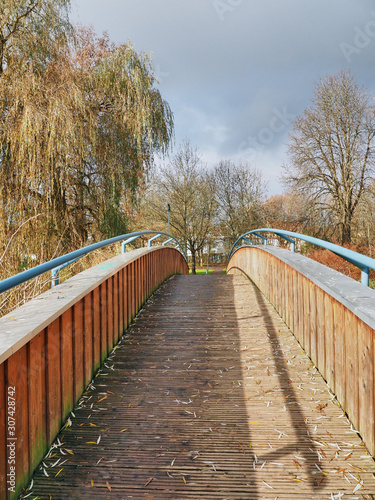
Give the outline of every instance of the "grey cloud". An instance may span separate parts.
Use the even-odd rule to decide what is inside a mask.
[[[350,68],[359,82],[365,85],[375,94],[374,77],[375,31],[360,43],[355,38],[361,30],[371,32],[368,22],[375,19],[375,4],[369,0],[241,0],[156,0],[77,0],[73,15],[84,24],[93,24],[97,31],[107,30],[115,42],[133,41],[137,50],[153,52],[157,75],[160,74],[160,89],[174,111],[177,143],[187,136],[208,158],[226,156],[234,158],[246,154],[255,162],[267,164],[266,173],[272,177],[273,192],[281,191],[274,179],[279,175],[281,165],[285,160],[285,143],[292,124],[292,116],[300,114],[309,103],[316,83],[320,78],[346,67]],[[351,45],[356,49],[349,60],[343,48]],[[254,137],[262,147],[257,151],[249,144]]]

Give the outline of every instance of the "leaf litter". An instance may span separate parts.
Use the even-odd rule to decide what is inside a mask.
[[[278,343],[260,327],[258,335],[245,336],[245,346],[236,350],[248,359],[252,359],[252,364],[243,365],[244,372],[252,377],[234,381],[230,376],[237,367],[233,363],[224,362],[218,373],[207,381],[203,400],[208,407],[215,405],[221,412],[221,408],[238,407],[236,392],[241,391],[251,419],[247,421],[251,443],[246,445],[234,437],[233,444],[239,457],[253,456],[252,467],[257,475],[257,484],[263,484],[267,490],[275,489],[270,480],[275,466],[279,470],[280,478],[291,479],[302,486],[308,482],[312,466],[318,476],[325,478],[324,489],[331,498],[341,498],[343,491],[353,494],[366,490],[366,478],[355,477],[348,469],[362,474],[363,470],[354,460],[359,458],[358,432],[346,421],[347,431],[354,435],[355,442],[343,437],[343,433],[332,430],[330,426],[334,418],[344,419],[334,395],[327,393],[325,397],[323,384],[315,367],[302,359],[297,347],[293,345],[289,331],[283,327],[278,329]],[[162,396],[171,400],[177,408],[181,405],[193,405],[185,413],[189,424],[202,417],[197,411],[198,390],[189,392],[184,396],[176,394],[172,387]],[[298,412],[304,415],[305,441],[310,443],[310,450],[295,438],[296,429],[289,419],[299,406]],[[200,454],[196,453],[191,457],[198,465],[203,464],[215,473],[223,469],[202,449]],[[93,403],[89,403],[96,388],[92,383],[81,399],[75,412],[89,404],[93,410],[98,410]],[[205,427],[201,422],[197,429],[197,439],[200,432],[219,433],[223,432],[212,422]],[[207,333],[208,351],[223,352],[223,346]],[[194,365],[195,372],[199,367],[199,361],[185,362],[183,373],[187,376],[193,372],[190,368]],[[178,375],[173,359],[161,364],[167,375],[171,371]],[[70,452],[58,440],[51,452],[59,450],[62,455]],[[110,390],[98,395],[97,404],[115,395]],[[48,467],[59,467],[58,475],[62,470],[62,457],[57,457]],[[342,488],[338,493],[337,482],[335,478],[341,478],[350,489]],[[260,410],[253,411],[257,400],[262,401],[266,393],[267,399]],[[266,366],[260,366],[271,343],[271,356],[267,357]],[[217,381],[224,386],[228,382],[230,390],[217,390]],[[291,451],[283,453],[284,442],[291,443]],[[98,445],[101,440],[100,436],[87,443]],[[154,479],[154,475],[143,484],[146,488]],[[279,378],[280,385],[274,385],[274,375]],[[219,423],[228,424],[226,414],[221,414],[224,421]],[[171,480],[175,477],[166,470],[166,474]],[[171,468],[175,465],[176,456],[170,463]],[[275,367],[270,363],[273,358],[277,361]],[[125,432],[129,427],[125,427],[116,432]],[[313,423],[314,418],[320,418],[318,424]],[[269,442],[262,444],[266,435]],[[183,483],[187,485],[186,478],[182,475]],[[332,483],[332,492],[326,491]],[[164,332],[159,342],[166,338]],[[287,417],[286,424],[280,424],[285,421],[283,414]],[[292,395],[293,387],[298,396]],[[93,429],[98,425],[90,422]],[[204,446],[204,437],[199,442]],[[113,367],[108,365],[107,369],[112,371]],[[202,362],[208,361],[201,355]],[[273,421],[277,427],[270,427]],[[107,482],[107,490],[111,488]],[[314,439],[309,438],[314,433]],[[103,372],[100,376],[108,375]]]

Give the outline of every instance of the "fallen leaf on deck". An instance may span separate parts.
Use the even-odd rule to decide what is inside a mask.
[[[273,489],[274,489],[274,488],[264,481],[262,481],[268,488]]]
[[[355,470],[362,472],[364,472],[363,469],[360,468],[352,465],[353,464],[348,463],[349,466]]]

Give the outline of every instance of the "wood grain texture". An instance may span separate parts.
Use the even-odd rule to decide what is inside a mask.
[[[358,399],[359,401],[359,427],[364,437],[364,441],[370,450],[375,450],[375,420],[373,417],[375,413],[375,340],[374,331],[362,322],[358,322],[358,347],[359,369]]]
[[[325,365],[326,379],[330,387],[334,393],[336,389],[335,374],[335,358],[336,354],[335,347],[334,324],[333,309],[333,302],[331,297],[327,294],[325,294],[324,299],[325,330]]]
[[[46,332],[46,394],[48,395],[47,402],[47,440],[50,444],[60,429],[62,421],[61,419],[62,409],[62,395],[61,391],[62,383],[62,375],[60,353],[61,355],[60,334],[60,317],[47,327]]]
[[[135,268],[136,292],[136,307],[135,311],[139,310],[141,306],[141,280],[142,282],[141,273],[141,259],[137,259],[137,261],[135,261]]]
[[[310,308],[309,285],[309,281],[303,276],[302,283],[302,290],[301,290],[303,297],[304,304],[303,333],[301,343],[308,355],[310,355],[310,345],[311,345],[309,333],[310,331],[310,312],[311,314]]]
[[[134,300],[133,286],[134,286],[133,264],[134,263],[130,263],[127,267],[128,292],[128,298],[129,302],[128,306],[129,324],[130,324],[133,318]]]
[[[124,326],[125,330],[128,327],[129,323],[129,303],[130,299],[129,290],[128,271],[128,266],[127,266],[123,268],[123,287],[124,291],[123,296],[124,318]]]
[[[317,358],[316,365],[319,366],[319,369],[323,377],[327,380],[326,368],[325,351],[326,340],[325,339],[325,334],[326,330],[325,321],[324,292],[319,287],[315,287],[316,299],[316,344]]]
[[[108,353],[108,313],[107,290],[107,286],[108,282],[106,281],[100,285],[100,310],[101,326],[100,331],[101,341],[100,356],[101,364],[106,357]]]
[[[94,343],[93,322],[94,312],[93,308],[94,300],[94,296],[93,291],[83,298],[84,322],[83,326],[84,364],[84,375],[83,384],[85,388],[91,380],[94,374]]]
[[[29,387],[28,382],[28,362],[29,358],[28,353],[28,347],[27,345],[12,355],[6,362],[6,374],[7,390],[10,386],[15,389],[16,405],[16,436],[17,440],[16,447],[16,481],[19,490],[28,476],[30,472],[30,455],[31,453],[29,435],[29,399],[28,391]],[[9,465],[6,472],[9,473]]]
[[[293,328],[297,339],[319,369],[333,392],[355,426],[363,436],[371,453],[375,456],[375,420],[368,415],[374,415],[374,373],[375,367],[374,330],[324,289],[320,288],[304,275],[273,255],[258,248],[243,248],[236,252],[229,263],[228,269],[243,269],[244,274],[250,277],[263,292],[268,294],[274,305],[289,326]],[[289,273],[291,277],[297,272],[297,279],[292,278],[293,286],[287,285],[288,300],[282,297],[278,283],[285,281],[285,273]],[[270,291],[259,276],[259,269],[267,269],[272,267],[271,280],[274,289]],[[294,304],[285,316],[285,299]],[[295,287],[297,283],[298,292],[296,297]],[[286,282],[291,283],[288,277]]]
[[[119,310],[118,319],[118,340],[120,339],[123,333],[125,328],[124,311],[124,295],[123,274],[123,268],[118,274],[118,306]]]
[[[72,408],[72,403],[74,398],[73,377],[73,309],[68,309],[61,317],[61,330],[60,334],[61,338],[61,373],[62,401],[62,420],[65,421],[69,414]]]
[[[113,276],[112,280],[113,286],[113,334],[112,347],[116,344],[117,344],[119,337],[119,301],[118,278],[118,273],[117,273]]]
[[[297,314],[296,327],[295,334],[298,341],[303,345],[304,320],[304,300],[302,290],[302,284],[303,278],[300,273],[298,273],[297,280],[297,309],[296,316]]]
[[[16,475],[17,491],[15,495],[8,495],[9,498],[16,498],[59,430],[63,421],[70,415],[75,403],[112,346],[117,342],[128,322],[130,317],[134,316],[147,295],[155,288],[155,275],[162,281],[176,270],[183,273],[188,271],[186,264],[178,253],[172,249],[163,249],[140,256],[139,261],[132,261],[106,280],[101,280],[97,287],[85,294],[80,291],[77,299],[66,311],[66,306],[59,315],[53,317],[49,323],[45,321],[46,314],[41,315],[44,326],[13,354],[7,356],[0,365],[0,498],[6,497],[6,474],[10,471],[7,463],[6,392],[8,387],[14,387],[16,400],[16,430],[17,434],[16,455]],[[49,300],[58,298],[63,305],[69,292],[60,293],[60,287]],[[129,269],[131,278],[128,283],[127,276]],[[99,272],[109,268],[100,266]],[[156,273],[152,263],[158,268]],[[134,286],[136,278],[139,286]],[[12,318],[16,325],[17,319]]]
[[[85,368],[84,363],[85,359],[84,350],[84,301],[81,300],[73,306],[73,380],[74,378],[73,385],[74,389],[73,396],[74,403],[78,400],[84,389],[84,378]],[[66,372],[64,375],[69,376]]]
[[[359,405],[359,377],[358,340],[358,318],[349,310],[345,309],[344,316],[344,328],[345,360],[346,385],[345,390],[345,400],[343,404],[345,404],[347,409],[350,409],[350,418],[355,428],[358,429],[359,425],[359,416],[360,412]]]
[[[316,285],[313,283],[308,283],[309,295],[310,320],[309,325],[308,338],[310,339],[309,343],[309,347],[310,357],[315,365],[318,366],[318,359],[317,352],[318,354],[317,337],[317,316],[316,293]]]
[[[350,431],[350,424],[343,416],[341,408],[331,402],[331,396],[322,378],[302,351],[289,330],[259,290],[243,276],[180,276],[168,281],[146,306],[126,334],[92,389],[83,397],[81,410],[75,412],[70,432],[59,435],[64,447],[74,452],[63,466],[51,468],[62,473],[47,478],[40,470],[34,478],[33,495],[48,499],[48,493],[60,500],[147,499],[169,500],[224,499],[249,500],[270,499],[295,500],[328,499],[340,491],[345,498],[368,497],[375,491],[375,463],[364,452],[363,444],[357,434]],[[363,485],[358,495],[353,495],[358,471]],[[46,465],[54,464],[54,458],[47,460]]]
[[[28,363],[29,367],[28,374],[28,394],[29,416],[29,438],[30,460],[30,472],[32,472],[42,459],[47,449],[47,424],[46,420],[47,414],[46,381],[45,352],[46,340],[44,331],[29,342],[28,357]]]
[[[93,372],[96,372],[100,365],[101,361],[101,310],[100,287],[96,287],[92,292],[93,296],[93,362],[94,364],[93,368]]]
[[[334,330],[335,358],[335,393],[338,399],[345,410],[347,409],[346,398],[346,380],[347,376],[346,369],[345,330],[345,309],[343,305],[334,299],[333,306]]]
[[[114,277],[112,277],[107,280],[107,333],[108,349],[108,353],[111,351],[114,344],[114,299],[113,295],[114,287]]]

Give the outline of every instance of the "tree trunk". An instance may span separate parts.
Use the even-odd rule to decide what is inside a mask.
[[[343,245],[346,244],[350,244],[351,242],[351,221],[352,217],[350,213],[346,213],[343,220],[342,225],[342,233],[341,242]]]
[[[195,248],[191,248],[192,260],[192,274],[196,274],[196,252]]]
[[[4,71],[4,47],[6,42],[3,38],[1,41],[0,39],[0,75],[2,75]]]

